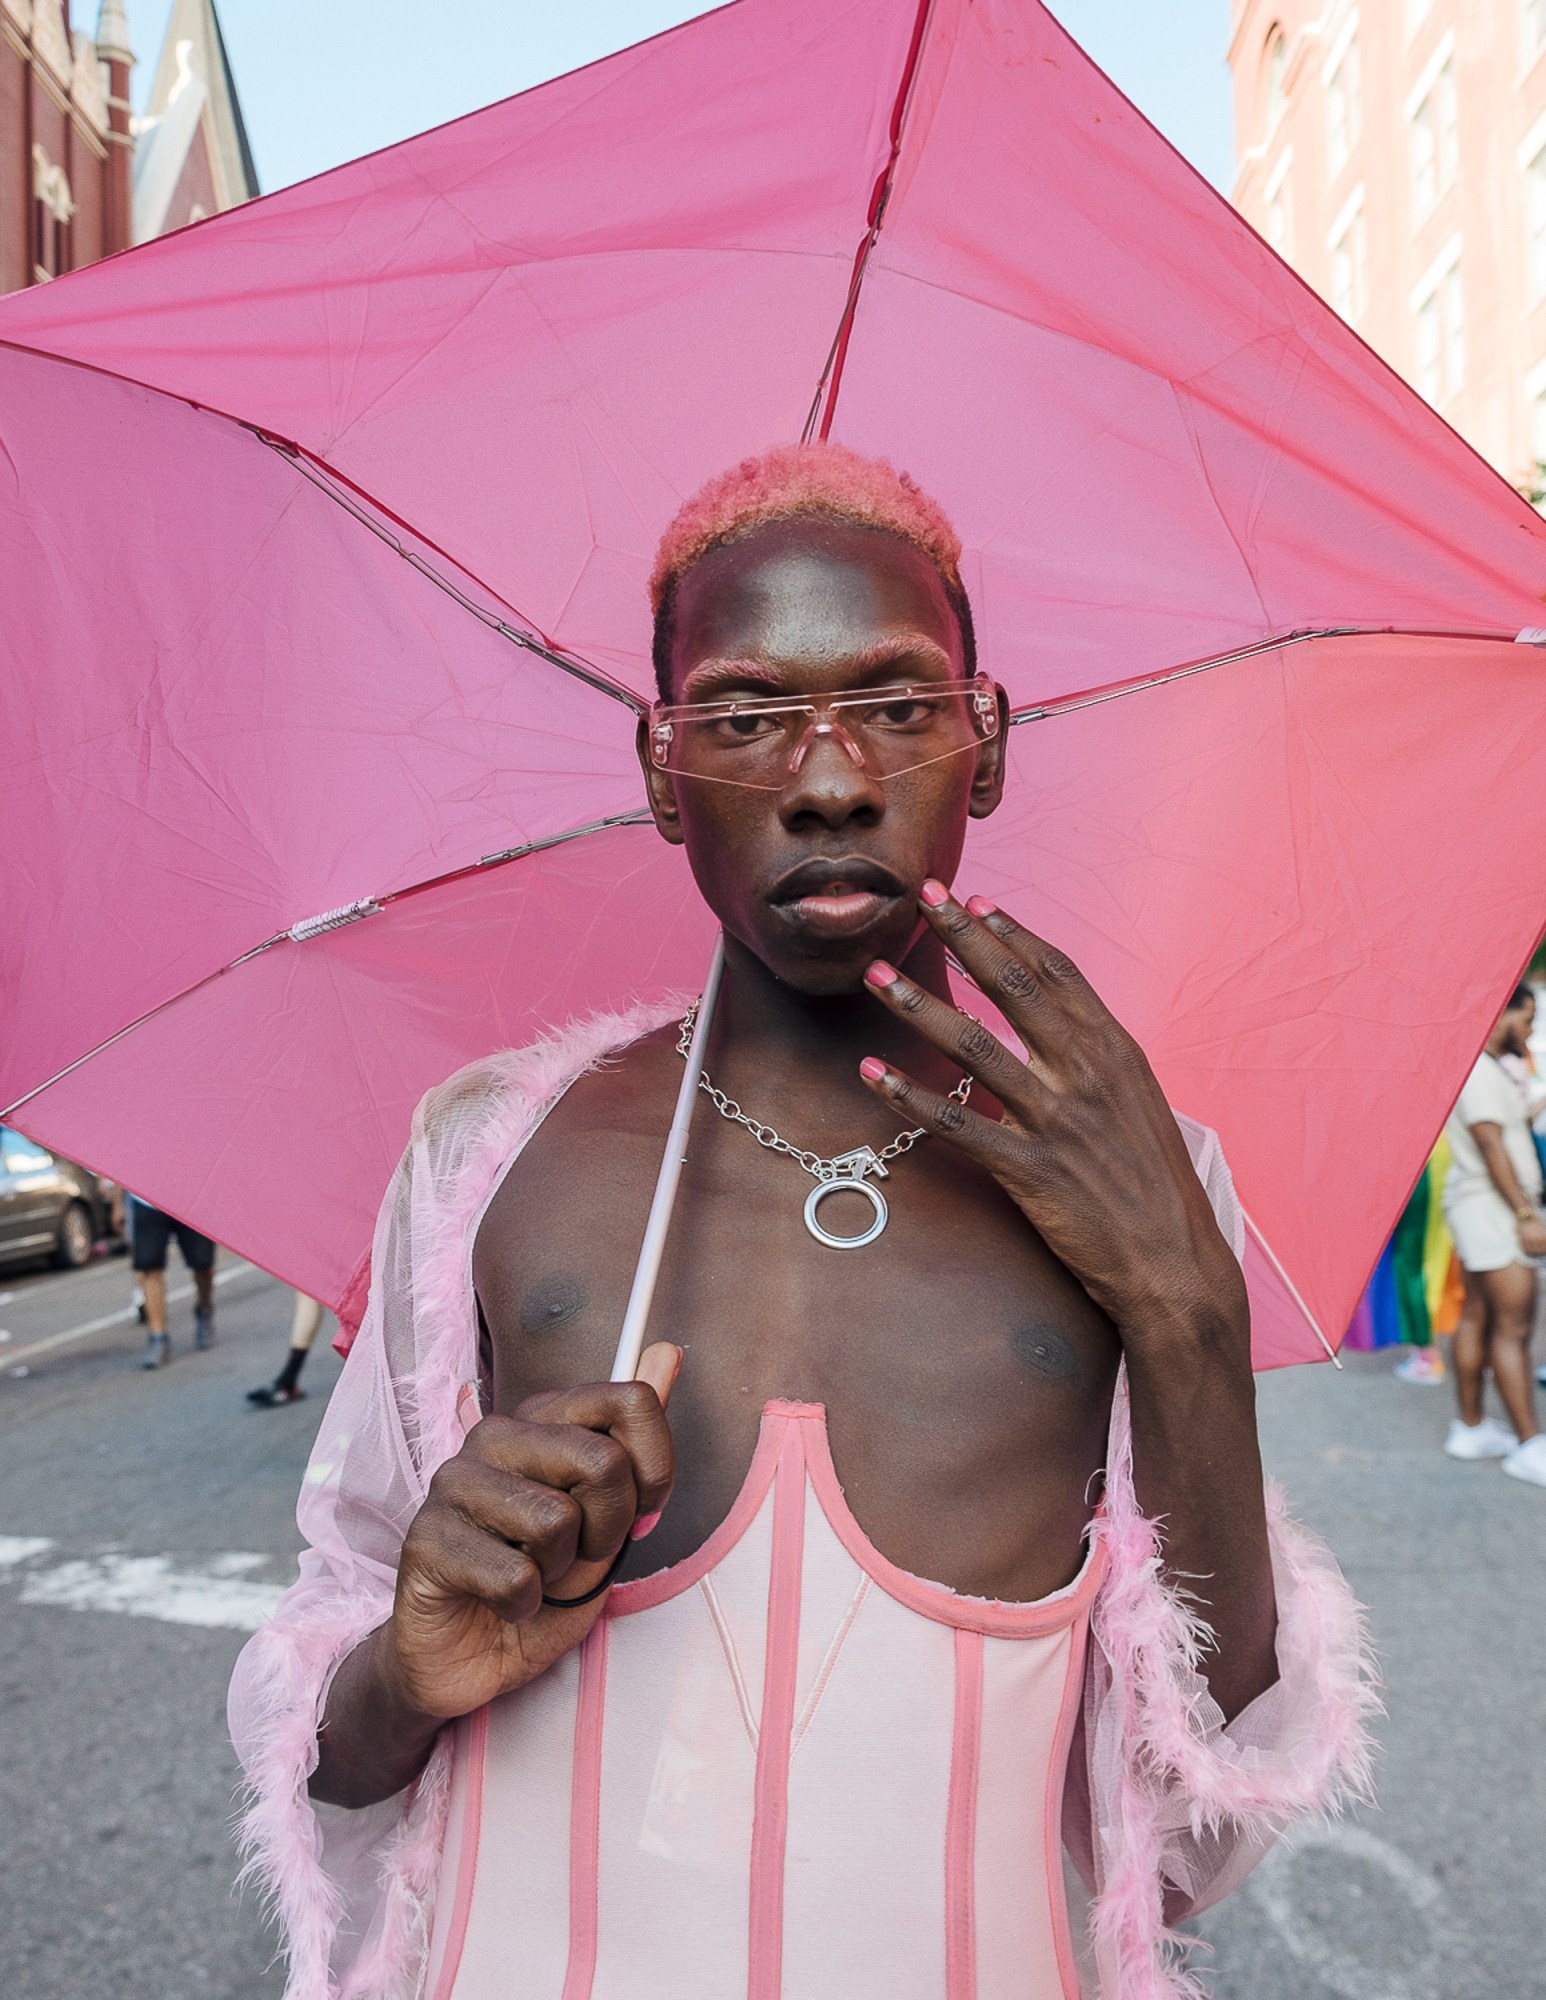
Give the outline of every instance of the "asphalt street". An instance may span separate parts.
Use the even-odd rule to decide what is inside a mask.
[[[321,1337],[299,1406],[255,1413],[243,1393],[275,1372],[288,1333],[289,1294],[264,1275],[226,1259],[216,1348],[193,1354],[189,1302],[173,1306],[174,1364],[156,1376],[137,1370],[141,1332],[125,1315],[131,1278],[121,1257],[76,1274],[0,1275],[0,1866],[0,1992],[9,2000],[249,2000],[280,1993],[272,1940],[253,1897],[237,1897],[228,1831],[236,1772],[223,1725],[224,1685],[246,1632],[294,1569],[293,1502],[312,1433],[338,1364]],[[1302,1515],[1327,1534],[1372,1615],[1389,1685],[1377,1808],[1279,1849],[1231,1902],[1200,1925],[1213,1944],[1199,1966],[1218,2000],[1546,2000],[1541,1888],[1546,1845],[1546,1790],[1538,1781],[1546,1732],[1546,1494],[1440,1455],[1448,1393],[1394,1381],[1388,1357],[1350,1357],[1341,1375],[1324,1366],[1265,1378],[1260,1397],[1266,1457]]]

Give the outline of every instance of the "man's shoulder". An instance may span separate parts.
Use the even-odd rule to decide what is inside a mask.
[[[1498,1060],[1484,1051],[1477,1059],[1463,1087],[1456,1107],[1461,1123],[1468,1126],[1480,1123],[1503,1123],[1514,1109],[1518,1094],[1517,1087]]]
[[[681,1015],[681,1002],[642,1002],[624,1010],[596,1014],[547,1033],[522,1046],[494,1052],[470,1062],[424,1094],[414,1118],[414,1143],[427,1145],[434,1151],[491,1141],[503,1134],[515,1141],[530,1133],[577,1080],[592,1075],[623,1075],[637,1069],[637,1062],[625,1060],[652,1048],[661,1038],[658,1032]]]

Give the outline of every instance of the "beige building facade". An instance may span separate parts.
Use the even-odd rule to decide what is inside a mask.
[[[1229,56],[1235,95],[1237,207],[1320,294],[1506,477],[1539,490],[1546,456],[1546,0],[1233,0]]]

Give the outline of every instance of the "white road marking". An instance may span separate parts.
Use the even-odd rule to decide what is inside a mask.
[[[1444,1968],[1458,1945],[1441,1884],[1391,1843],[1358,1826],[1336,1823],[1298,1829],[1266,1858],[1247,1886],[1290,1954],[1344,2000],[1435,2000],[1452,1989]],[[1414,1964],[1401,1970],[1371,1964],[1336,1941],[1302,1906],[1293,1879],[1295,1857],[1317,1849],[1329,1850],[1342,1862],[1361,1863],[1386,1879],[1395,1895],[1410,1910]],[[1362,1893],[1355,1881],[1349,1883],[1353,1895]]]
[[[246,1574],[269,1560],[261,1554],[235,1552],[213,1556],[201,1566],[176,1566],[170,1556],[133,1556],[117,1552],[40,1564],[37,1560],[55,1545],[47,1537],[0,1537],[0,1582],[21,1581],[20,1600],[29,1605],[110,1612],[205,1628],[254,1631],[272,1616],[283,1587],[249,1580]]]
[[[47,1537],[24,1537],[0,1536],[0,1570],[28,1561],[53,1545]]]
[[[6,1357],[8,1364],[21,1363],[114,1326],[135,1320],[139,1309],[132,1305],[99,1317],[16,1350]],[[243,1260],[216,1271],[215,1282],[217,1287],[255,1271],[257,1267]],[[167,1292],[168,1305],[182,1303],[194,1296],[194,1287],[190,1284]]]

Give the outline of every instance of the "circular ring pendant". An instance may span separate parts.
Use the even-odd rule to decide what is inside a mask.
[[[888,1207],[880,1190],[862,1178],[844,1175],[821,1181],[813,1187],[804,1204],[804,1222],[810,1234],[827,1247],[844,1250],[863,1247],[873,1242],[885,1230],[888,1220]],[[817,1219],[821,1201],[837,1191],[852,1191],[869,1199],[874,1215],[872,1223],[863,1233],[852,1236],[838,1236],[825,1229]]]

